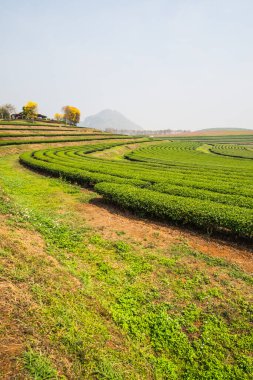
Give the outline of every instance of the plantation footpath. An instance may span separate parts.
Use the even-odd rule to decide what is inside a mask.
[[[253,160],[251,160],[252,150],[245,145],[213,144],[213,136],[210,143],[211,147],[205,154],[202,150],[202,145],[201,141],[180,141],[176,140],[168,142],[161,141],[140,147],[125,155],[124,159],[118,160],[107,160],[90,155],[92,152],[111,149],[120,143],[96,144],[79,147],[66,147],[25,153],[20,156],[20,160],[23,164],[40,171],[64,178],[82,185],[95,186],[95,190],[111,202],[140,214],[158,218],[167,222],[196,227],[208,232],[217,231],[223,233],[230,234],[235,238],[239,237],[253,239]],[[232,137],[242,141],[247,143],[247,136]]]

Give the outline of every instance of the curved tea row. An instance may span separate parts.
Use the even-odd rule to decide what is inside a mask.
[[[83,185],[95,186],[95,190],[111,201],[121,206],[143,214],[179,224],[191,225],[209,231],[221,231],[242,237],[253,239],[253,161],[228,157],[223,157],[213,154],[205,154],[196,150],[202,143],[194,142],[164,142],[147,145],[133,151],[123,160],[107,160],[88,155],[92,152],[111,148],[124,143],[116,142],[84,146],[47,149],[25,153],[20,156],[21,162],[30,167],[55,176],[60,176]]]
[[[218,144],[213,146],[210,150],[212,152],[220,155],[234,157],[242,158],[253,159],[253,145],[245,146],[241,145],[223,144]]]
[[[79,137],[65,135],[61,135],[61,138],[49,138],[52,137],[48,135],[46,139],[37,139],[23,140],[22,138],[17,140],[1,140],[0,142],[0,146],[21,145],[26,144],[24,145],[36,144],[55,143],[80,142],[98,140],[126,140],[137,138],[135,137],[128,136],[128,137],[120,135],[119,136],[115,135],[95,135],[93,134],[89,136]]]

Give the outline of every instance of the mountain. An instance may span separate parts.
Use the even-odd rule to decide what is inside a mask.
[[[80,126],[102,130],[103,131],[112,129],[117,131],[128,130],[142,130],[142,127],[141,127],[125,117],[124,115],[119,112],[114,110],[107,109],[93,115],[86,117],[84,121],[80,123]]]

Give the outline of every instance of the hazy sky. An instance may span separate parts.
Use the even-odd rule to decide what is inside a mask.
[[[15,104],[18,109],[28,100],[38,101],[40,112],[51,116],[67,104],[79,107],[82,113],[82,118],[106,108],[118,110],[145,128],[199,129],[213,127],[242,127],[253,128],[253,0],[89,0],[0,0],[0,34],[1,38],[0,79],[0,104],[8,102]]]

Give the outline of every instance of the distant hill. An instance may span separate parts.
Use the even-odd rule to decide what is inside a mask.
[[[250,136],[253,132],[253,129],[239,128],[206,128],[208,129],[204,129],[188,132],[182,134],[190,136],[193,135],[195,136],[200,135],[206,135],[204,136],[213,135],[241,135],[239,134],[245,135],[249,134]]]
[[[141,127],[125,117],[124,115],[119,112],[114,110],[106,109],[94,115],[89,116],[85,118],[85,120],[78,125],[86,127],[98,129],[104,131],[113,129],[118,131],[125,130],[142,130],[142,127]]]
[[[225,132],[230,132],[228,131],[235,132],[242,132],[247,131],[252,132],[253,130],[253,129],[243,128],[209,128],[205,129],[202,129],[194,132],[202,133],[203,131],[204,133],[209,132],[219,132],[219,133],[224,131]]]

